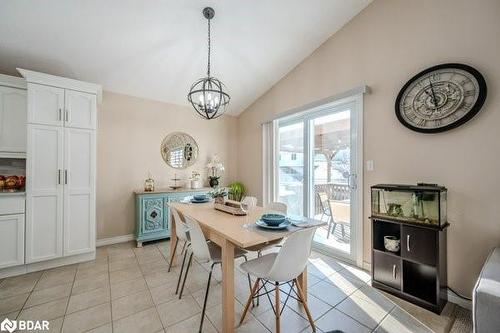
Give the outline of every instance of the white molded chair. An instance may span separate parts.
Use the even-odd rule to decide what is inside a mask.
[[[278,212],[286,215],[287,213],[287,206],[285,203],[277,202],[270,202],[269,204],[264,207],[266,208],[264,208],[266,212]]]
[[[328,231],[327,235],[331,234],[330,233],[330,227],[331,223],[333,223],[333,229],[331,233],[334,234],[337,224],[340,224],[341,228],[342,236],[343,239],[345,236],[345,225],[350,226],[350,203],[348,202],[333,200],[328,200],[329,208],[331,215],[331,222],[328,227]]]
[[[185,220],[189,229],[189,233],[191,238],[191,247],[187,249],[190,253],[189,259],[183,281],[179,296],[179,300],[182,296],[182,295],[191,263],[194,255],[199,263],[203,263],[212,262],[208,278],[208,279],[200,323],[199,332],[201,333],[203,324],[210,285],[213,269],[216,264],[222,264],[222,249],[215,243],[207,241],[198,223],[194,220],[187,216],[185,216]],[[243,257],[247,262],[246,251],[236,248],[234,255],[235,259]],[[251,283],[250,276],[248,273],[247,275],[249,287],[251,290]]]
[[[177,294],[179,287],[186,259],[187,253],[187,249],[191,244],[190,239],[190,235],[188,227],[181,217],[176,209],[170,208],[172,210],[173,220],[172,222],[175,223],[176,229],[176,235],[177,237],[173,253],[172,253],[168,269],[168,272],[170,272],[173,260],[174,259],[179,240],[184,242],[181,252],[181,254],[184,253],[181,269],[180,271],[175,293]]]
[[[311,251],[312,241],[316,228],[308,228],[306,229],[297,231],[290,235],[285,241],[281,249],[278,253],[270,253],[241,264],[242,270],[256,277],[257,279],[252,289],[240,321],[240,326],[244,320],[251,302],[255,298],[259,296],[268,295],[269,300],[271,301],[268,294],[274,290],[265,288],[269,284],[274,285],[275,297],[275,308],[273,307],[276,318],[276,332],[280,333],[280,317],[289,297],[291,297],[302,303],[313,331],[316,331],[315,325],[306,302],[303,292],[297,280],[297,278],[305,269]],[[282,291],[288,295],[280,311],[280,285],[290,285],[290,291]],[[265,292],[259,295],[259,293],[263,288]],[[297,297],[291,296],[292,290]],[[296,286],[297,292],[295,291],[294,286]],[[259,285],[262,280],[262,286]]]
[[[273,212],[276,213],[280,213],[286,215],[287,213],[287,206],[285,203],[277,202],[271,202],[264,207],[265,213]],[[278,240],[269,243],[265,245],[260,245],[253,247],[247,248],[247,250],[252,251],[257,251],[257,256],[261,258],[262,251],[270,249],[276,247],[281,247],[282,240]],[[260,301],[260,297],[257,297],[257,305],[259,305]]]

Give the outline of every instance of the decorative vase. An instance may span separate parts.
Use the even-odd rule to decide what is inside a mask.
[[[155,188],[155,182],[150,173],[148,173],[148,177],[145,181],[144,186],[144,191],[147,192],[153,192]]]
[[[219,185],[219,178],[221,177],[215,177],[211,176],[209,182],[210,187],[215,188]]]

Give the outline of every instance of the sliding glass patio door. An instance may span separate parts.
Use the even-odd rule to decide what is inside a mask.
[[[278,201],[286,203],[290,214],[304,216],[304,177],[305,173],[304,154],[304,125],[302,121],[289,123],[285,122],[280,124],[279,129],[278,172]]]
[[[314,237],[315,247],[323,251],[358,262],[361,245],[361,195],[358,185],[362,169],[360,143],[361,120],[359,100],[354,99],[338,103],[334,103],[316,108],[300,115],[279,119],[276,129],[276,171],[275,195],[276,200],[286,203],[291,215],[306,216],[327,222],[325,227],[319,228]]]

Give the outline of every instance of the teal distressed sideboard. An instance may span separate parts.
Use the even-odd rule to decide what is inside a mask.
[[[142,247],[143,242],[156,240],[170,237],[170,224],[171,216],[168,205],[169,202],[176,202],[181,200],[187,196],[191,196],[196,193],[208,193],[211,188],[202,188],[198,189],[159,190],[153,192],[135,191],[136,203],[136,237],[137,247]]]

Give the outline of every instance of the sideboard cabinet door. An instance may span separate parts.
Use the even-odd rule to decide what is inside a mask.
[[[62,126],[64,117],[63,113],[64,103],[64,89],[32,83],[28,83],[28,123],[58,126]]]
[[[141,233],[145,235],[158,232],[166,229],[165,216],[165,209],[164,198],[160,197],[152,197],[148,198],[143,198],[142,201],[143,222],[141,228],[142,228]]]
[[[27,113],[26,90],[8,87],[0,86],[0,152],[26,152],[26,129]]]
[[[95,243],[95,134],[93,130],[78,129],[72,128],[64,128],[64,173],[63,177],[64,189],[64,256],[80,254],[94,251]]]
[[[63,158],[63,127],[36,125],[28,125],[27,179],[26,214],[26,261],[29,263],[61,257],[62,253],[63,209],[63,186],[62,182]]]

